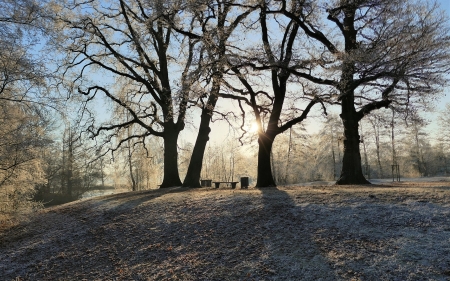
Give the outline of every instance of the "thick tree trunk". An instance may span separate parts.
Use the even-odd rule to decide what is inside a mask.
[[[361,163],[361,159],[359,143],[360,143],[360,137],[358,131],[358,121],[354,113],[355,112],[345,112],[343,109],[343,113],[340,115],[343,122],[344,128],[344,151],[342,167],[340,178],[337,180],[336,184],[340,185],[351,184],[371,184],[364,178]]]
[[[201,187],[200,183],[200,179],[204,155],[207,143],[209,139],[210,128],[209,126],[211,118],[211,115],[207,113],[207,109],[203,109],[199,130],[190,161],[186,176],[183,183],[183,187],[189,187],[194,188]]]
[[[355,63],[351,60],[343,62],[341,78],[339,89],[341,96],[341,106],[342,110],[340,115],[344,128],[344,151],[341,174],[336,184],[340,185],[349,184],[371,184],[364,177],[362,171],[360,149],[359,145],[360,139],[358,128],[358,123],[362,117],[358,117],[355,107],[355,98],[354,93],[355,87],[353,78],[355,73]],[[349,55],[359,47],[356,39],[357,32],[354,25],[356,9],[354,5],[348,5],[344,10],[343,31],[345,39],[345,52]]]
[[[201,187],[200,183],[200,179],[204,155],[207,143],[209,139],[209,134],[211,130],[209,126],[213,113],[216,104],[218,99],[218,95],[220,88],[220,84],[221,76],[219,77],[215,77],[213,81],[213,86],[209,97],[207,103],[207,105],[203,108],[201,118],[199,131],[197,137],[189,164],[187,173],[183,183],[183,187],[189,187],[194,188]]]
[[[178,160],[177,141],[179,133],[175,125],[166,125],[164,129],[164,134],[163,138],[164,142],[164,172],[163,181],[160,188],[165,188],[177,186],[181,186],[182,184],[179,176],[178,165]]]
[[[272,187],[276,186],[272,173],[271,164],[271,152],[274,139],[273,137],[269,137],[266,133],[260,133],[258,140],[259,147],[258,152],[257,180],[256,187]]]

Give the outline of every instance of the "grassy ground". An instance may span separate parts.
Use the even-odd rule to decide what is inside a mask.
[[[112,195],[79,201],[47,209],[31,217],[25,222],[0,232],[0,280],[450,280],[450,182],[411,183],[405,182],[396,184],[387,183],[367,186],[294,186],[260,190],[202,189],[191,190],[178,188]]]

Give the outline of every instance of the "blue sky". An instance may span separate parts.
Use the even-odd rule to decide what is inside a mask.
[[[450,11],[450,1],[448,0],[438,0],[438,1],[442,8],[448,11]]]
[[[450,102],[450,89],[448,86],[447,88],[443,90],[444,96],[436,102],[435,112],[427,114],[426,113],[426,117],[430,123],[427,128],[427,131],[431,134],[432,134],[438,131],[439,126],[437,123],[437,116],[438,112],[444,110],[446,104]],[[450,18],[450,0],[437,0],[443,10],[445,10]]]
[[[212,142],[221,143],[225,139],[230,137],[235,138],[234,134],[229,131],[228,123],[224,122],[217,122],[213,124],[212,129],[213,131],[210,136]],[[445,104],[450,102],[450,87],[444,90],[445,97],[444,95],[436,104],[436,110],[439,111],[444,109]],[[182,135],[180,139],[184,139],[189,142],[194,143],[196,135],[196,129],[192,129],[186,128],[182,133]],[[317,131],[317,128],[322,126],[323,119],[315,119],[308,118],[307,120],[310,125],[308,127],[308,131],[314,132]],[[436,121],[437,113],[433,113],[429,114],[426,114],[426,117],[431,123],[428,129],[430,133],[437,130],[438,127]],[[437,0],[441,7],[441,8],[445,10],[450,18],[450,0]],[[199,119],[193,116],[193,118],[189,121],[193,122],[194,127],[198,127]],[[196,112],[192,115],[199,115],[199,112]],[[103,106],[99,107],[103,109]]]
[[[426,113],[424,117],[431,123],[427,126],[427,130],[432,136],[434,132],[438,131],[437,116],[438,112],[444,110],[445,104],[450,103],[450,86],[443,90],[444,95],[437,101],[435,103],[435,112]],[[230,134],[233,138],[233,134],[229,132],[229,128],[225,122],[216,122],[213,126],[212,130],[214,130],[210,136],[212,142],[221,143]],[[319,119],[315,119],[308,118],[307,120],[308,126],[307,124],[308,131],[312,133],[317,132],[318,128],[322,127],[322,123],[324,120]],[[442,9],[446,11],[450,19],[450,0],[437,0]],[[182,133],[187,136],[187,141],[191,142],[195,142],[195,133],[191,130],[185,130],[187,131]],[[199,126],[196,123],[195,126]],[[333,112],[336,110],[332,110]]]

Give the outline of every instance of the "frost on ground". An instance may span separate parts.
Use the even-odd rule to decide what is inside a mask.
[[[80,201],[45,210],[22,224],[0,233],[0,280],[450,280],[450,182],[430,182],[426,183],[386,183],[368,186],[293,186],[259,190],[201,189],[191,190],[178,188],[112,195]]]

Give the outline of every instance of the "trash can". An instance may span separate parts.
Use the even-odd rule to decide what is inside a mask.
[[[241,177],[240,179],[241,189],[248,188],[249,184],[249,177]]]
[[[212,185],[212,180],[208,179],[209,180],[201,180],[201,186],[204,187],[211,187]]]

